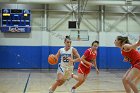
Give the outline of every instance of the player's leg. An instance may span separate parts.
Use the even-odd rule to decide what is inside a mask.
[[[140,75],[138,75],[134,81],[135,85],[137,86],[140,82]],[[134,67],[140,70],[140,62],[136,64],[135,63]]]
[[[53,93],[57,87],[62,85],[66,80],[64,78],[64,72],[65,70],[62,66],[61,68],[61,64],[58,64],[57,76],[57,80],[56,81],[49,89],[49,91],[52,91],[49,93]]]
[[[131,89],[126,79],[127,76],[131,69],[132,68],[128,69],[126,73],[124,75],[122,79],[122,80],[126,93],[131,93]]]
[[[75,89],[77,88],[82,84],[83,84],[86,79],[88,74],[89,74],[90,70],[90,68],[87,68],[81,65],[78,67],[78,72],[77,70],[78,74],[79,75],[73,75],[73,78],[78,81],[72,88],[71,91],[73,93],[75,93]]]
[[[73,74],[73,72],[74,66],[70,66],[65,69],[64,78],[68,81],[72,78]]]
[[[73,86],[73,90],[74,89],[78,88],[81,84],[83,84],[87,77],[88,76],[80,73],[78,73],[77,77],[76,74],[73,78],[77,80],[78,82]]]
[[[78,75],[76,75],[72,73],[71,77],[78,81],[79,81],[79,79]]]
[[[71,91],[71,93],[75,93],[75,89],[77,88],[84,83],[87,77],[88,76],[80,73],[77,74],[79,75],[74,75],[73,78],[78,81],[72,88]]]
[[[137,78],[134,80],[135,85],[137,86],[140,82],[140,76],[139,77],[135,77]]]
[[[129,71],[129,72],[127,76],[126,75],[126,80],[130,86],[131,88],[134,92],[134,93],[138,93],[138,89],[136,85],[133,81],[138,77],[140,77],[140,70],[134,67]]]
[[[49,92],[52,93],[54,92],[57,87],[62,85],[65,81],[63,77],[64,77],[63,74],[59,73],[57,75],[57,79],[55,83],[49,88]]]

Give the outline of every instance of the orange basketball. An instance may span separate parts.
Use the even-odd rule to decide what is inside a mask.
[[[56,56],[52,54],[50,56],[49,54],[48,60],[49,64],[54,65],[58,63],[58,60]]]

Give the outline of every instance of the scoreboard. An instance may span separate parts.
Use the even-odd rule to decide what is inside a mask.
[[[11,32],[15,33],[13,32],[22,33],[30,33],[31,31],[31,25],[30,23],[31,19],[30,21],[31,17],[31,11],[26,9],[2,9],[2,13],[1,17],[2,15],[1,19],[2,17],[1,24],[1,31],[4,32]]]

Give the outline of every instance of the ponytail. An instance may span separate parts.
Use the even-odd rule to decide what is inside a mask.
[[[122,44],[130,44],[129,39],[128,41],[128,37],[118,36],[117,38],[120,42]]]
[[[64,41],[68,40],[66,39],[71,40],[70,36],[65,36],[65,40]]]

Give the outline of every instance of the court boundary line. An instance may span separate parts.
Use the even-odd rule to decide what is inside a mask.
[[[23,93],[26,93],[26,91],[29,81],[31,73],[32,72],[30,72],[27,79],[24,89]]]

